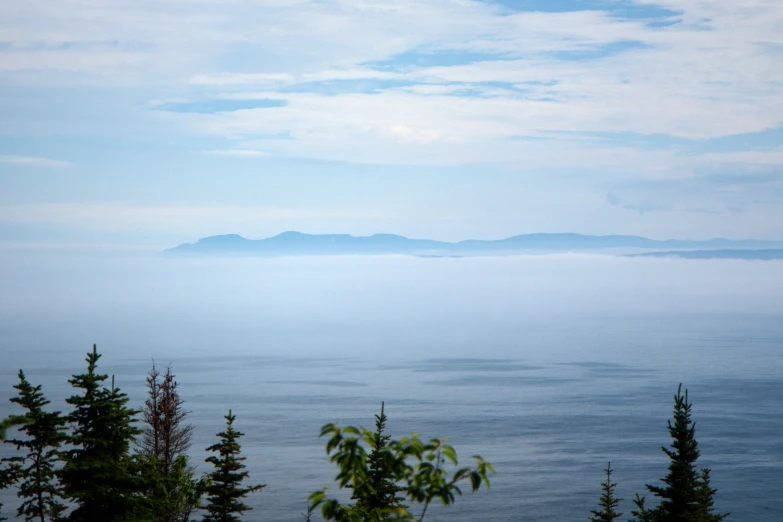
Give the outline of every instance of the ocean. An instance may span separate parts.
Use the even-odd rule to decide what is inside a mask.
[[[584,521],[596,506],[607,461],[611,461],[624,520],[630,516],[633,496],[665,475],[668,462],[660,447],[669,443],[667,424],[679,382],[689,390],[703,466],[711,468],[717,510],[730,512],[732,521],[778,522],[783,503],[783,262],[622,258],[596,255],[556,255],[497,258],[423,259],[400,256],[205,260],[174,260],[151,257],[52,257],[11,255],[0,260],[0,386],[10,398],[19,367],[63,411],[69,375],[82,371],[84,356],[95,342],[103,356],[99,364],[140,407],[144,399],[144,377],[154,358],[159,368],[171,363],[194,428],[192,459],[205,472],[205,448],[214,442],[229,407],[235,413],[251,481],[267,487],[250,497],[247,520],[302,521],[308,493],[332,482],[336,469],[329,462],[317,433],[326,422],[371,426],[383,400],[392,436],[448,437],[465,465],[478,453],[495,465],[491,490],[465,494],[448,508],[432,506],[426,520],[461,521]],[[15,502],[7,490],[0,497],[7,515]],[[17,411],[7,402],[0,415]],[[329,493],[345,498],[333,485]]]

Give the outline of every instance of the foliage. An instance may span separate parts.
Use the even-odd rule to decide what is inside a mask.
[[[87,355],[87,373],[73,376],[69,382],[74,388],[81,390],[81,394],[73,395],[65,401],[75,408],[68,416],[72,430],[67,443],[73,448],[64,453],[65,464],[59,474],[67,498],[76,505],[68,520],[90,522],[99,520],[103,522],[125,521],[144,512],[147,502],[140,494],[143,485],[139,476],[139,464],[129,456],[129,446],[140,431],[133,426],[137,412],[126,407],[129,398],[115,387],[112,379],[111,389],[102,385],[108,376],[95,373],[100,356],[94,345],[92,352]]]
[[[27,380],[24,373],[21,369],[18,374],[20,383],[13,387],[18,390],[18,396],[9,400],[27,410],[25,417],[27,421],[18,431],[28,436],[26,440],[16,439],[5,442],[15,445],[18,450],[23,449],[28,453],[21,457],[14,457],[18,464],[18,478],[20,482],[18,496],[24,500],[17,510],[17,517],[24,517],[27,522],[36,520],[57,519],[67,509],[61,501],[63,492],[56,480],[56,467],[60,454],[59,448],[67,438],[65,431],[66,419],[58,412],[46,412],[42,408],[50,403],[41,391],[41,386],[32,386]]]
[[[356,500],[356,509],[367,519],[373,519],[373,513],[378,513],[381,519],[387,519],[390,513],[397,511],[405,507],[403,504],[404,498],[397,495],[405,489],[395,483],[395,478],[392,474],[393,455],[389,447],[391,436],[384,434],[387,418],[384,412],[384,405],[382,401],[380,414],[375,416],[376,422],[376,429],[370,442],[371,451],[367,459],[368,475],[368,491],[366,496],[354,496],[352,500]]]
[[[422,521],[431,502],[437,499],[445,505],[453,504],[461,492],[458,483],[468,480],[474,492],[484,484],[489,487],[489,473],[494,472],[492,465],[476,454],[476,468],[457,468],[450,476],[444,465],[448,463],[454,466],[458,464],[456,449],[445,443],[445,439],[431,439],[427,442],[422,441],[417,434],[397,440],[388,440],[383,455],[383,476],[399,486],[411,504],[420,504],[422,509],[418,518],[411,514],[408,508],[395,504],[367,510],[369,499],[378,498],[366,448],[373,448],[376,441],[375,433],[366,429],[349,426],[341,428],[334,424],[326,424],[321,431],[321,437],[328,436],[326,451],[331,461],[339,467],[335,479],[341,488],[352,488],[356,505],[342,504],[337,499],[327,499],[325,489],[312,493],[309,498],[313,508],[321,505],[323,519],[341,522],[375,522],[385,519],[401,521]]]
[[[9,462],[4,460],[0,464],[0,490],[5,489],[14,484],[18,480],[19,465],[15,462]],[[1,513],[3,504],[0,502],[0,521],[7,520],[7,518],[3,517]]]
[[[28,418],[24,415],[11,415],[1,421],[0,422],[0,441],[4,441],[7,437],[7,430],[13,427],[22,425],[26,424],[30,422]]]
[[[192,425],[184,423],[188,413],[183,407],[184,401],[177,392],[178,384],[170,366],[166,370],[161,382],[160,375],[154,364],[147,377],[148,398],[142,411],[142,419],[147,426],[136,445],[138,453],[146,457],[156,457],[166,473],[170,471],[177,458],[184,455],[190,447],[193,429]]]
[[[49,403],[39,387],[30,385],[21,369],[13,402],[27,411],[24,415],[13,415],[0,422],[0,438],[5,438],[8,427],[21,426],[18,431],[27,437],[7,441],[25,454],[0,461],[0,490],[18,483],[18,496],[24,499],[16,514],[28,522],[52,520],[78,522],[188,522],[203,495],[208,497],[204,522],[235,522],[251,508],[242,500],[265,485],[242,486],[248,477],[238,440],[244,435],[233,427],[236,418],[229,409],[225,430],[217,435],[220,441],[206,449],[216,454],[206,459],[215,470],[199,480],[188,460],[192,431],[170,366],[162,377],[153,366],[147,377],[148,397],[141,413],[147,427],[142,431],[134,426],[137,411],[127,407],[128,397],[116,387],[103,385],[109,376],[96,373],[99,356],[95,345],[86,358],[87,370],[68,381],[78,392],[65,401],[74,408],[68,416],[43,410]],[[326,488],[310,494],[305,522],[319,506],[324,520],[342,522],[423,521],[433,500],[451,506],[462,493],[461,484],[467,481],[473,491],[490,486],[489,475],[494,472],[492,465],[476,454],[474,467],[458,467],[457,452],[443,439],[421,440],[417,434],[397,440],[386,434],[387,419],[382,402],[380,414],[375,415],[375,430],[330,424],[322,426],[321,437],[327,437],[326,453],[338,469],[335,479],[341,488],[351,489],[351,503],[343,503],[326,495]],[[635,496],[632,522],[721,522],[729,513],[715,513],[710,469],[697,467],[699,452],[688,394],[680,385],[674,397],[673,419],[667,423],[672,445],[661,449],[669,458],[668,472],[659,485],[647,485],[647,490],[660,500],[654,507],[647,507],[645,497]],[[590,522],[612,522],[621,517],[609,462],[598,509],[591,511]],[[69,500],[74,508],[67,518],[62,500]],[[135,443],[136,455],[128,451]],[[415,504],[418,517],[411,512]]]
[[[146,382],[148,397],[141,411],[141,417],[145,427],[141,435],[135,442],[137,453],[146,459],[151,460],[155,458],[160,458],[161,452],[161,419],[162,415],[161,400],[161,392],[160,373],[157,371],[153,360],[153,365],[146,378]]]
[[[0,469],[0,490],[5,489],[16,483],[18,476],[19,466],[18,462],[7,459],[3,459]],[[0,441],[4,441],[6,437],[8,429],[14,426],[23,425],[29,421],[25,416],[12,415],[0,421]],[[0,521],[8,520],[0,514]],[[3,504],[0,502],[0,512],[1,514]]]
[[[307,508],[306,513],[303,513],[302,516],[304,520],[304,522],[312,522],[312,517],[316,507],[312,506],[308,501],[307,503]]]
[[[142,419],[146,425],[141,437],[136,441],[137,453],[144,464],[144,475],[147,485],[154,519],[163,522],[187,522],[192,512],[198,505],[206,485],[206,480],[196,479],[193,467],[189,465],[187,451],[190,447],[193,427],[184,423],[188,412],[183,407],[184,402],[177,391],[178,384],[169,365],[162,379],[154,364],[146,379],[148,396],[142,411]]]
[[[240,456],[241,448],[238,439],[244,435],[232,427],[236,417],[230,409],[225,418],[227,422],[225,431],[217,434],[220,439],[218,443],[207,448],[207,451],[218,453],[207,458],[206,462],[211,463],[215,469],[209,474],[210,484],[205,488],[208,496],[206,509],[209,513],[203,518],[204,522],[236,522],[240,520],[237,515],[253,509],[241,501],[249,494],[262,489],[263,485],[242,486],[243,482],[249,475],[242,463],[246,458]]]
[[[148,460],[140,459],[139,463],[145,488],[143,492],[148,503],[149,515],[150,519],[159,522],[189,522],[194,510],[198,508],[209,482],[206,478],[196,478],[196,474],[188,462],[187,457],[182,456],[177,458],[168,474],[164,476],[160,472],[156,459]]]
[[[599,504],[600,510],[591,510],[593,516],[589,518],[589,522],[611,522],[622,516],[622,513],[618,513],[616,509],[622,499],[615,497],[615,489],[617,484],[611,482],[611,473],[612,475],[611,463],[608,463],[605,470],[606,474],[606,480],[601,484],[602,494],[599,500]]]
[[[644,498],[638,498],[636,502],[638,511],[632,513],[642,522],[650,520],[657,522],[719,522],[729,515],[713,513],[713,496],[716,491],[709,486],[709,470],[698,472],[696,462],[700,455],[695,437],[695,425],[691,418],[692,406],[688,400],[688,392],[682,393],[681,383],[674,397],[673,422],[668,420],[668,428],[672,440],[671,449],[662,446],[663,451],[669,458],[668,474],[661,480],[662,486],[646,485],[648,491],[661,499],[658,506],[649,510],[644,507]]]
[[[635,517],[631,522],[656,522],[657,517],[656,510],[648,509],[645,504],[646,500],[644,497],[640,497],[637,492],[634,499],[634,504],[637,509],[631,511],[632,516]]]
[[[700,522],[719,522],[727,517],[731,513],[726,513],[718,514],[714,513],[714,494],[718,491],[710,486],[710,475],[711,471],[707,468],[701,469],[700,482],[697,491],[698,506],[697,519]]]

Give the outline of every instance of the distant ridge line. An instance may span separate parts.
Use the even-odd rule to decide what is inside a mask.
[[[355,236],[348,234],[309,234],[293,231],[288,231],[269,238],[254,240],[235,234],[216,235],[203,238],[194,243],[185,243],[165,251],[164,255],[205,256],[262,256],[351,255],[384,255],[395,254],[425,256],[505,255],[528,252],[572,252],[617,249],[625,249],[661,251],[700,250],[705,251],[783,249],[783,241],[770,241],[750,239],[734,240],[719,238],[707,240],[655,240],[635,235],[587,235],[575,233],[538,233],[524,234],[496,240],[471,239],[454,242],[440,241],[429,239],[413,239],[393,234],[376,234],[369,236]]]
[[[710,250],[664,251],[648,252],[636,254],[630,254],[625,257],[654,257],[658,258],[675,257],[685,259],[733,259],[756,260],[766,261],[773,260],[783,260],[783,249],[722,249],[720,250]]]

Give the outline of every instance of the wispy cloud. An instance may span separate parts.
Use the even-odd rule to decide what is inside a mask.
[[[204,133],[247,141],[255,135],[289,134],[291,142],[274,144],[282,155],[365,163],[428,164],[501,163],[522,166],[550,161],[578,166],[588,160],[598,169],[645,163],[651,154],[631,149],[595,155],[592,133],[614,134],[600,145],[605,149],[622,148],[623,133],[639,136],[668,136],[680,139],[699,140],[767,130],[783,121],[783,103],[778,86],[783,80],[777,47],[764,44],[775,39],[775,19],[783,24],[783,17],[770,1],[755,1],[743,7],[716,6],[695,2],[646,2],[666,8],[665,26],[651,25],[648,19],[627,19],[598,9],[573,12],[501,12],[483,3],[451,2],[446,10],[433,3],[400,2],[378,19],[369,11],[341,6],[329,15],[307,3],[309,20],[322,19],[352,27],[356,22],[376,27],[377,56],[371,57],[366,50],[343,50],[331,60],[327,58],[305,67],[286,65],[267,73],[217,73],[211,85],[229,88],[219,95],[236,99],[283,96],[289,104],[273,113],[222,114],[188,122]],[[674,145],[654,166],[674,172],[690,172],[697,158],[681,156]],[[439,30],[422,34],[412,18],[423,11],[438,14]],[[571,131],[571,137],[551,140],[532,147],[519,146],[518,137],[549,136],[552,131]],[[410,29],[394,37],[385,30],[391,19]],[[463,58],[452,64],[433,66],[439,55]],[[243,93],[241,88],[255,85],[269,91]],[[319,30],[309,37],[329,48]],[[779,161],[776,155],[765,154],[763,161]],[[727,48],[734,57],[728,65]]]
[[[195,85],[218,86],[270,86],[293,83],[295,79],[293,75],[285,73],[215,73],[211,74],[202,74],[196,75],[190,78],[189,83]]]
[[[241,158],[264,158],[269,156],[268,153],[260,150],[244,149],[227,149],[223,150],[207,150],[203,151],[204,154],[214,156],[234,157]]]
[[[65,161],[39,157],[12,155],[0,155],[0,163],[15,165],[39,167],[51,167],[60,168],[72,166],[72,163]]]
[[[629,202],[616,196],[614,193],[608,193],[606,197],[608,203],[613,206],[628,210],[634,211],[640,214],[644,214],[648,212],[656,211],[669,210],[669,206],[663,204],[650,201],[638,202]]]
[[[752,205],[766,205],[766,216],[783,201],[777,173],[783,171],[783,81],[780,0],[706,2],[702,0],[643,0],[534,3],[540,10],[529,12],[530,3],[469,0],[258,0],[57,1],[32,0],[0,6],[0,70],[4,89],[15,89],[0,113],[15,123],[0,129],[0,136],[74,136],[101,139],[121,126],[126,137],[148,139],[158,151],[170,146],[187,156],[313,160],[375,167],[428,166],[433,173],[464,167],[477,175],[500,165],[545,194],[567,178],[582,192],[572,200],[590,201],[614,220],[619,213],[635,224],[657,221],[676,228],[686,211],[695,223],[718,223],[715,213],[729,207],[742,208],[746,227],[762,222]],[[68,166],[57,160],[4,156],[0,162],[46,166]],[[749,165],[764,166],[764,182],[753,176]],[[227,165],[241,169],[253,163],[226,160]],[[723,213],[721,226],[741,218]]]
[[[216,99],[186,102],[173,102],[155,106],[159,110],[181,113],[191,113],[210,114],[224,112],[230,112],[266,108],[284,107],[287,103],[284,99],[270,99],[256,98],[234,99],[223,99]]]
[[[290,105],[273,116],[256,113],[236,122],[220,114],[199,120],[195,128],[207,134],[244,139],[255,134],[289,134],[296,139],[287,153],[303,157],[321,157],[316,143],[325,133],[348,151],[361,139],[400,143],[400,129],[406,129],[408,148],[395,150],[399,162],[420,163],[422,141],[432,146],[428,162],[449,164],[450,152],[435,149],[443,140],[470,150],[474,158],[492,158],[497,141],[554,130],[654,134],[700,139],[769,129],[783,121],[780,85],[783,80],[777,36],[783,17],[776,0],[751,0],[741,3],[708,3],[691,0],[641,0],[633,5],[639,13],[628,17],[600,2],[578,11],[544,12],[503,9],[493,3],[468,0],[401,0],[385,5],[347,0],[272,2],[199,0],[188,2],[164,0],[149,10],[129,0],[93,4],[87,11],[80,0],[64,0],[65,4],[21,6],[0,21],[0,41],[12,42],[0,55],[0,70],[88,70],[95,75],[132,75],[152,84],[190,85],[199,99],[190,103],[207,105],[227,95],[240,100],[242,89],[268,89],[267,95],[286,96]],[[379,82],[406,81],[406,86],[376,84],[367,96],[357,96],[340,87],[339,82]],[[435,57],[448,57],[453,63],[432,66]],[[340,161],[366,161],[346,152]],[[557,154],[557,144],[551,144],[550,154]]]
[[[641,215],[651,212],[689,213],[696,214],[712,215],[715,216],[723,214],[723,210],[718,210],[695,207],[680,207],[647,200],[639,202],[632,202],[622,199],[610,192],[606,197],[607,201],[611,206],[635,212]]]
[[[781,175],[783,175],[783,145],[769,150],[752,150],[705,154],[705,159],[717,162],[726,163],[744,163],[781,166]]]

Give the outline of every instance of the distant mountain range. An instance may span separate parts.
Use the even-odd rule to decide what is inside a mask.
[[[678,251],[650,252],[628,255],[628,257],[676,257],[688,259],[735,259],[758,260],[776,260],[783,259],[783,249],[756,249],[752,250],[732,249],[726,250],[712,250]]]
[[[204,256],[254,256],[361,255],[399,254],[419,256],[447,256],[502,255],[517,253],[572,252],[614,249],[625,249],[663,251],[658,253],[674,255],[674,251],[689,250],[710,251],[733,250],[753,251],[758,250],[783,249],[783,241],[713,239],[704,241],[686,240],[655,240],[637,236],[618,235],[596,236],[571,233],[540,233],[519,235],[499,240],[467,240],[456,242],[447,242],[424,239],[413,239],[391,234],[377,234],[370,236],[354,236],[346,234],[334,234],[314,235],[290,231],[265,239],[253,240],[234,234],[212,236],[201,239],[195,243],[186,243],[165,251],[165,255]]]

